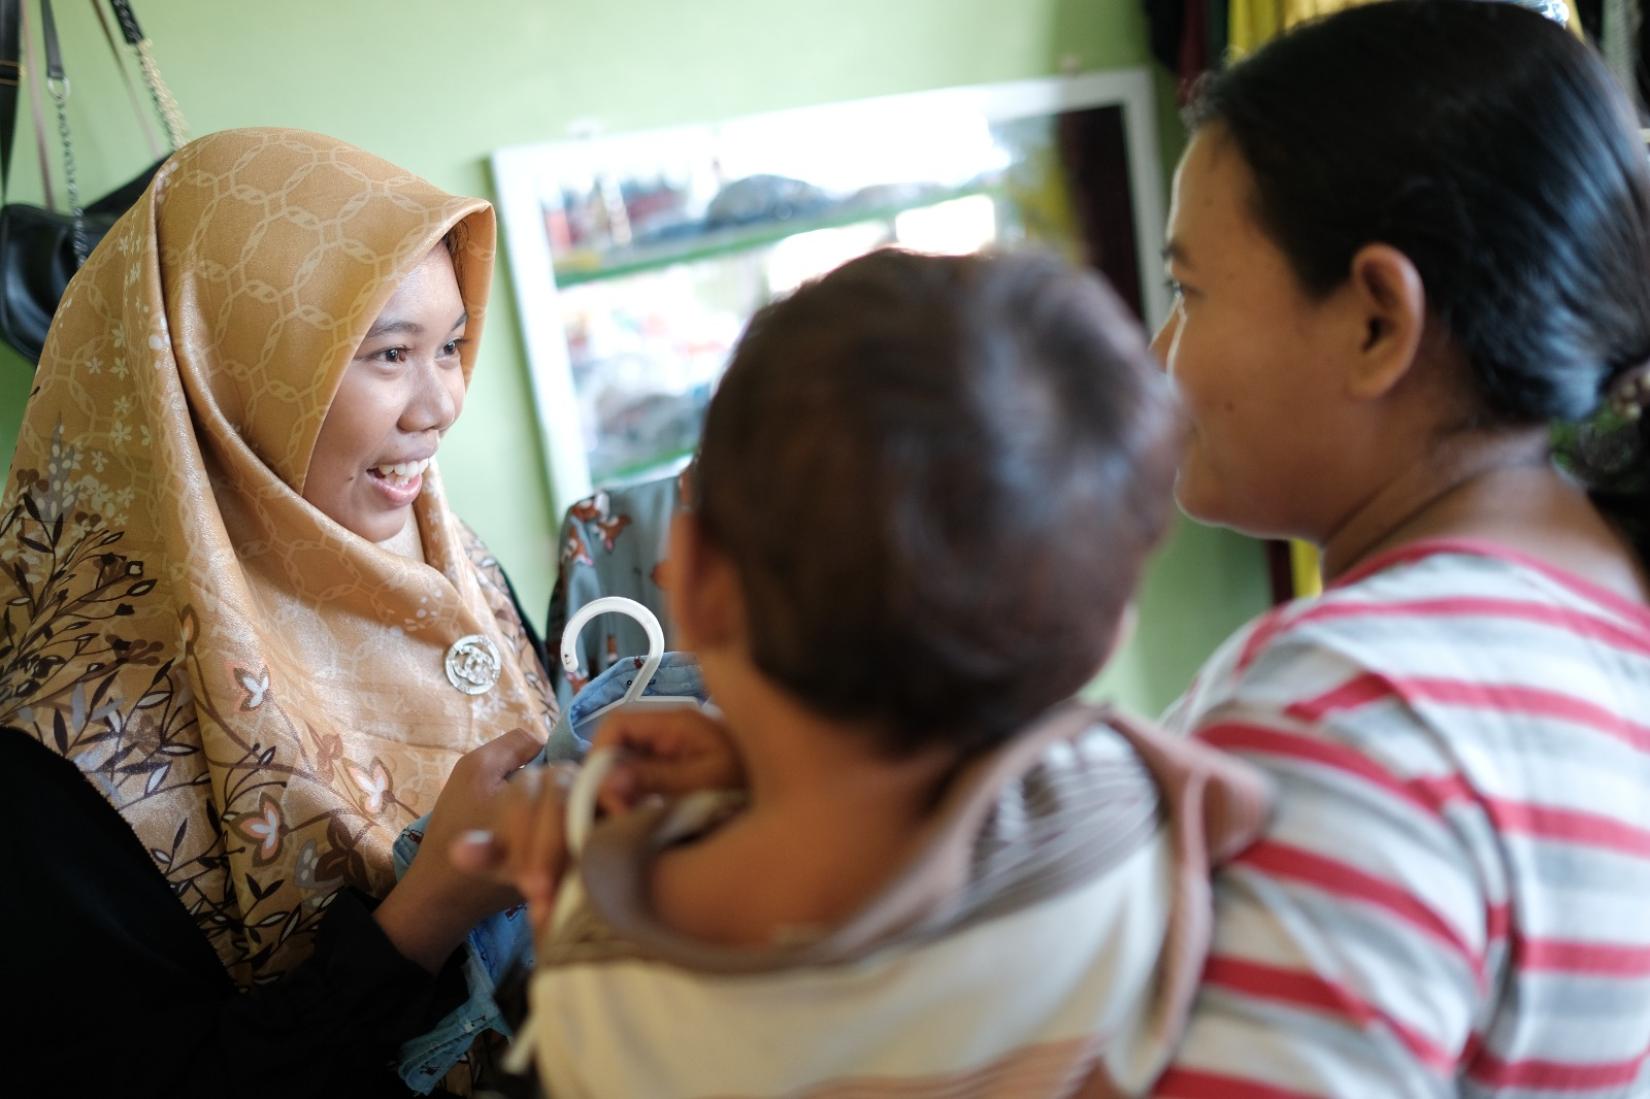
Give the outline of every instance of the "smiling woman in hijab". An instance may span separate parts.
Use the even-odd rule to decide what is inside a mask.
[[[512,898],[480,891],[447,868],[444,842],[392,891],[390,844],[404,825],[435,807],[431,835],[485,826],[492,792],[536,751],[554,716],[535,643],[494,560],[451,512],[431,458],[461,409],[484,316],[494,248],[494,215],[485,201],[448,196],[402,170],[335,140],[289,130],[248,130],[211,135],[175,155],[70,286],[46,345],[0,511],[0,808],[11,847],[7,890],[12,986],[29,1009],[7,1071],[39,1074],[61,1094],[396,1094],[385,1064],[399,1043],[463,995],[450,955],[468,927]]]

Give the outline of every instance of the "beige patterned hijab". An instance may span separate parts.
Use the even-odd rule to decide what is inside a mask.
[[[495,251],[493,211],[483,200],[455,197],[355,148],[315,134],[264,128],[220,133],[192,143],[171,159],[70,286],[47,341],[0,510],[0,725],[14,726],[75,763],[126,819],[233,976],[242,984],[281,972],[303,958],[327,902],[346,883],[382,895],[392,882],[390,846],[401,827],[429,809],[459,755],[515,727],[547,736],[553,712],[542,674],[492,560],[448,509],[433,466],[413,510],[426,564],[365,542],[300,497],[317,435],[345,370],[366,331],[403,278],[456,227],[455,271],[470,321],[462,368],[469,379]]]

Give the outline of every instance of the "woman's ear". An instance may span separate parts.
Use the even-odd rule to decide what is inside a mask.
[[[1373,244],[1360,249],[1353,258],[1347,290],[1361,325],[1360,343],[1347,378],[1348,395],[1358,400],[1373,400],[1386,396],[1407,376],[1417,359],[1426,330],[1427,312],[1425,288],[1417,269],[1405,254],[1389,245]]]
[[[745,616],[742,591],[730,559],[705,537],[697,517],[690,512],[680,512],[672,519],[664,581],[670,612],[684,650],[701,651],[743,642]]]

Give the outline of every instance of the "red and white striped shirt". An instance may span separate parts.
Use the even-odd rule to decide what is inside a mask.
[[[1227,643],[1168,717],[1169,725],[1240,754],[1269,771],[1278,784],[1279,806],[1264,838],[1216,878],[1217,930],[1197,1004],[1179,1055],[1156,1094],[1183,1099],[1283,1099],[1300,1096],[1560,1096],[1570,1099],[1650,1096],[1650,610],[1508,549],[1476,542],[1437,541],[1407,547],[1368,563],[1317,599],[1292,603],[1257,620]]]

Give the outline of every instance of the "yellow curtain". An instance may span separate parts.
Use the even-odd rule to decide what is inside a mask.
[[[1229,0],[1229,40],[1227,58],[1232,61],[1243,57],[1283,31],[1307,20],[1373,1],[1369,0]],[[1568,27],[1579,37],[1584,36],[1575,5],[1571,3],[1568,9]]]
[[[1302,596],[1316,595],[1322,592],[1321,561],[1317,548],[1309,543],[1293,540],[1289,543],[1290,553],[1290,567],[1294,593],[1297,597]]]

